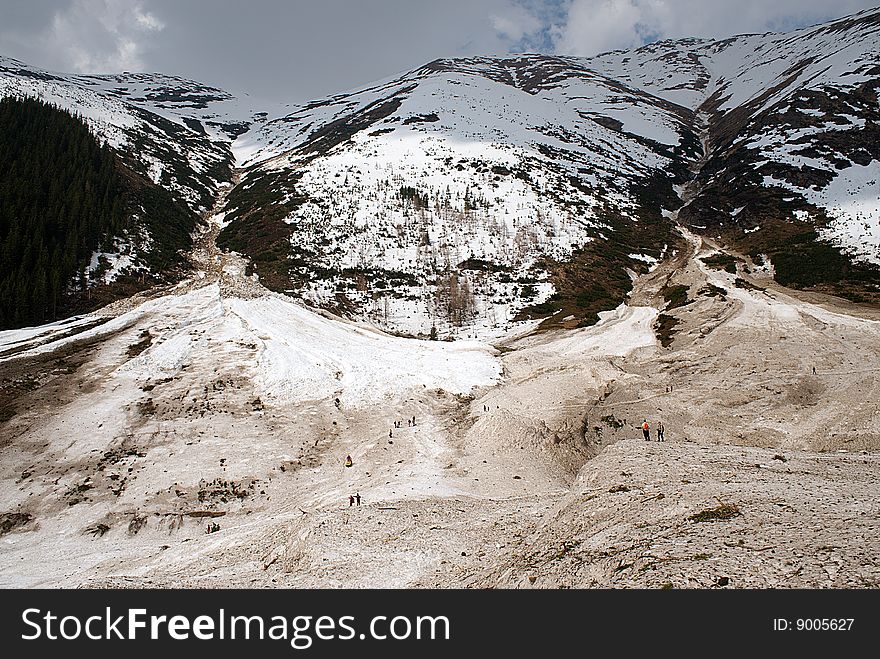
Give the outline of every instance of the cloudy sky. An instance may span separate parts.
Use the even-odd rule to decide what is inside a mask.
[[[749,32],[784,31],[838,17],[880,4],[880,0],[206,0],[0,0],[0,53],[46,69],[70,72],[158,71],[179,75],[266,100],[295,103],[355,87],[417,66],[438,57],[537,52],[587,56],[613,49],[635,47],[658,39],[688,36],[722,37]]]

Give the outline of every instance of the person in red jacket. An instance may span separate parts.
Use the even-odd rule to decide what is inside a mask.
[[[647,419],[645,419],[642,425],[643,432],[645,441],[650,441],[650,428]]]

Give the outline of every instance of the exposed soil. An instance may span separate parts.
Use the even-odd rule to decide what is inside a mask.
[[[236,256],[215,250],[215,225],[198,242],[193,259],[202,274],[174,289],[177,297],[143,296],[103,310],[109,316],[140,307],[144,312],[129,325],[37,354],[23,353],[0,360],[0,392],[16,414],[0,423],[0,486],[4,507],[0,584],[7,586],[588,587],[876,587],[880,582],[877,481],[880,464],[880,319],[876,312],[829,297],[788,291],[740,254],[735,273],[703,263],[718,247],[693,235],[661,265],[635,281],[628,305],[591,328],[543,331],[499,345],[505,376],[498,385],[463,396],[422,388],[366,407],[351,407],[332,399],[282,404],[265,397],[257,385],[257,346],[242,339],[226,300],[269,295]],[[660,310],[677,321],[666,348],[657,340],[655,322]],[[177,360],[169,342],[186,339],[187,353]],[[640,438],[643,418],[651,424],[651,443]],[[657,443],[654,428],[662,419],[667,441]],[[348,504],[356,492],[362,505]]]

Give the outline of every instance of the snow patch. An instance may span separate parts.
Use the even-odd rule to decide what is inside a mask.
[[[366,327],[343,321],[333,321],[278,297],[268,296],[252,300],[229,299],[226,306],[263,345],[258,360],[257,384],[269,398],[287,401],[304,401],[339,397],[350,405],[377,403],[390,397],[401,396],[413,389],[443,389],[455,394],[468,394],[474,387],[492,385],[500,377],[501,367],[491,348],[482,343],[462,341],[452,343],[396,338]]]

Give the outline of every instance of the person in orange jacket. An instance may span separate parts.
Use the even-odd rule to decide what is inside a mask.
[[[650,441],[650,428],[647,419],[645,419],[642,425],[643,432],[645,441]]]

